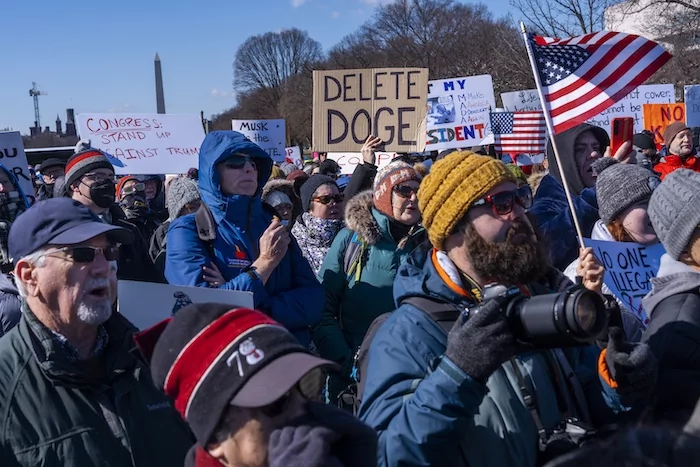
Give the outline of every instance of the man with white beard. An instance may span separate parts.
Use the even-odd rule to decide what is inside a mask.
[[[68,198],[56,198],[39,202],[16,219],[9,233],[9,249],[15,265],[14,273],[22,301],[22,317],[19,324],[0,340],[0,466],[170,466],[183,464],[187,450],[194,441],[189,430],[166,397],[154,387],[147,363],[138,351],[133,339],[134,327],[121,315],[113,311],[117,289],[116,271],[120,244],[133,241],[133,235],[129,230],[103,222],[85,206]]]

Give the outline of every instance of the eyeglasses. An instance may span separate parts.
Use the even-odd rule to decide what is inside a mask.
[[[85,178],[92,181],[98,182],[102,182],[106,180],[111,180],[115,177],[112,175],[110,175],[98,173],[89,173],[84,175],[84,179]]]
[[[334,195],[329,195],[314,197],[313,200],[322,204],[327,205],[334,201],[338,204],[342,203],[344,199],[344,195],[342,194],[338,194]]]
[[[505,215],[511,212],[516,202],[525,209],[529,209],[533,203],[533,197],[531,189],[529,186],[524,186],[514,190],[497,193],[478,200],[471,205],[474,207],[489,204],[491,205],[495,214],[500,215]]]
[[[236,169],[240,169],[244,168],[246,163],[250,163],[253,169],[258,170],[255,162],[250,156],[238,154],[236,154],[229,157],[224,161],[224,165],[228,168]]]
[[[48,251],[45,256],[51,256],[59,252],[66,254],[71,261],[78,263],[90,263],[94,261],[97,253],[98,252],[102,253],[105,259],[109,261],[116,261],[119,257],[119,247],[117,246],[100,247],[86,246],[70,246]]]
[[[413,194],[417,194],[418,188],[414,188],[413,186],[405,185],[398,185],[393,187],[393,192],[401,197],[406,199],[410,198]]]
[[[145,192],[145,184],[143,183],[137,183],[123,188],[122,191],[123,195],[130,195],[134,194],[139,191],[143,192],[144,190]]]

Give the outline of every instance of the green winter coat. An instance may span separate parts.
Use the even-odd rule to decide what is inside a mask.
[[[148,367],[141,358],[133,340],[133,327],[122,316],[115,314],[105,324],[109,339],[99,358],[88,373],[67,358],[62,346],[25,305],[20,323],[0,340],[0,465],[4,467],[34,466],[53,467],[116,466],[146,467],[183,465],[188,448],[195,443],[189,429],[166,396],[153,385]]]
[[[394,310],[393,285],[399,266],[415,247],[428,238],[423,227],[417,227],[407,238],[395,240],[390,236],[390,218],[373,208],[372,192],[364,192],[352,198],[348,203],[345,214],[346,226],[335,238],[317,276],[325,289],[326,303],[320,320],[312,331],[312,338],[321,356],[341,364],[343,377],[330,378],[329,387],[329,397],[334,403],[338,393],[352,383],[349,379],[354,355],[361,343],[368,328],[374,319],[380,315]],[[354,273],[348,284],[344,268],[345,254],[355,232],[366,245],[359,280]]]

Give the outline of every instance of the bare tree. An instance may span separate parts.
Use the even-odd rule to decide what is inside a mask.
[[[261,35],[249,37],[237,50],[234,65],[234,87],[240,91],[250,91],[264,89],[272,90],[274,94],[279,94],[279,90],[289,78],[306,70],[314,63],[320,61],[323,57],[321,45],[310,37],[306,32],[296,29],[292,29],[279,32],[271,32]]]
[[[526,24],[537,33],[552,37],[565,37],[581,35],[602,30],[604,26],[603,21],[605,9],[610,6],[620,1],[618,0],[510,0],[510,5],[520,11]]]

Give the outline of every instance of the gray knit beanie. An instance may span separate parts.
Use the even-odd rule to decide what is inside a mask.
[[[619,215],[628,208],[642,200],[650,198],[654,190],[660,185],[661,181],[657,174],[643,167],[632,164],[620,164],[614,159],[610,157],[604,157],[594,162],[591,168],[596,177],[596,192],[600,217],[604,224],[608,225]]]
[[[196,182],[186,177],[177,177],[170,182],[167,194],[167,204],[170,220],[176,219],[185,205],[194,201],[200,200],[201,198]]]
[[[673,259],[678,260],[680,256],[686,249],[695,230],[700,224],[700,174],[687,169],[678,169],[667,175],[652,195],[648,211],[649,216],[658,237],[664,246],[667,252]]]

